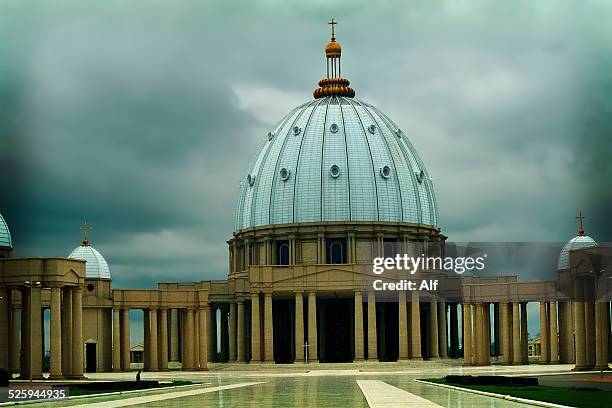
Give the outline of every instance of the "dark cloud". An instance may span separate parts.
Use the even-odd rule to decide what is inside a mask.
[[[390,115],[413,141],[434,179],[444,232],[455,241],[567,241],[577,230],[573,217],[580,208],[588,214],[587,231],[598,241],[612,240],[609,210],[611,201],[610,128],[612,83],[609,5],[553,2],[494,4],[487,2],[386,2],[383,6],[365,2],[336,2],[332,5],[236,2],[141,2],[105,1],[84,3],[75,0],[59,3],[22,1],[2,2],[0,34],[5,41],[0,50],[0,170],[2,177],[0,208],[12,227],[17,255],[67,255],[79,242],[79,225],[85,219],[95,227],[90,238],[110,262],[116,287],[150,287],[158,281],[222,278],[227,272],[226,241],[231,235],[239,181],[267,130],[294,106],[306,100],[324,71],[323,47],[328,37],[326,22],[332,16],[339,20],[338,37],[343,46],[343,73],[351,80],[359,97],[371,102]]]

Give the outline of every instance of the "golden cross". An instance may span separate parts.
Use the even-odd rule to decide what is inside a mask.
[[[582,213],[582,211],[580,211],[578,216],[574,217],[577,219],[579,219],[580,223],[580,227],[578,231],[579,233],[579,235],[584,235],[583,222],[583,221],[585,218]]]
[[[332,32],[331,35],[333,39],[335,36],[335,25],[338,23],[332,18],[330,22],[327,24],[331,25],[331,30]]]
[[[87,241],[87,232],[93,230],[93,228],[89,226],[88,226],[86,222],[85,221],[83,225],[81,228],[84,234],[83,239],[84,242]]]

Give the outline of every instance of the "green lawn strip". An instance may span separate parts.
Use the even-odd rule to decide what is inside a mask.
[[[426,381],[437,383],[444,384],[470,389],[528,399],[578,407],[588,407],[601,406],[608,401],[612,401],[612,391],[605,391],[590,387],[581,387],[575,388],[544,386],[506,386],[484,385],[467,385],[448,383],[443,379],[427,379]]]

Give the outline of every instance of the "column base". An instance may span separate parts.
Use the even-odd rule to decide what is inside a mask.
[[[63,380],[65,377],[61,374],[55,374],[53,375],[49,375],[48,379],[51,380]]]
[[[263,361],[259,360],[250,360],[249,363],[252,364],[259,364]]]
[[[410,360],[422,361],[423,359],[423,357],[421,356],[417,356],[419,357],[410,357]]]
[[[609,366],[607,365],[603,365],[605,366],[596,366],[592,369],[599,371],[605,371],[609,370]]]
[[[588,371],[592,370],[592,367],[586,366],[576,366],[571,370],[574,371]]]
[[[355,363],[356,362],[363,362],[366,360],[363,358],[356,358],[352,361]]]
[[[112,371],[113,372],[122,372],[123,370],[117,368],[113,368]]]
[[[197,370],[200,371],[209,371],[209,368],[207,367],[203,368],[201,367]]]
[[[87,378],[83,375],[67,375],[66,374],[65,379],[74,380],[82,380]]]

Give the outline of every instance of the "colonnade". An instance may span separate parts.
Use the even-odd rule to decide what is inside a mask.
[[[210,345],[212,341],[209,331],[210,310],[209,306],[180,309],[156,308],[155,307],[143,309],[144,354],[143,369],[147,371],[167,371],[169,361],[182,361],[182,370],[208,370],[208,361],[212,351]],[[114,307],[113,312],[113,336],[112,361],[113,371],[130,371],[131,367],[130,344],[130,323],[129,308]]]
[[[83,377],[83,356],[84,350],[82,331],[82,288],[78,286],[53,286],[45,289],[40,282],[33,283],[27,282],[27,286],[0,288],[0,367],[10,372],[20,372],[20,379],[43,379],[44,335],[44,309],[41,302],[43,290],[50,290],[50,379],[70,378],[78,379]],[[16,302],[20,291],[20,303]]]

